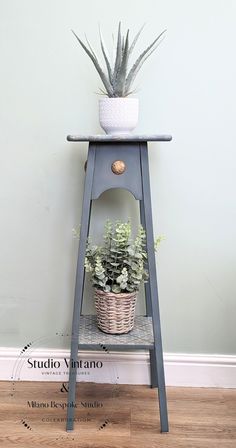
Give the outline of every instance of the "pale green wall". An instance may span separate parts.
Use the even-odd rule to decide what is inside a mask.
[[[165,40],[143,69],[136,83],[140,90],[140,118],[138,132],[169,132],[173,134],[173,143],[150,145],[151,176],[155,233],[164,233],[167,237],[159,252],[158,265],[164,349],[169,352],[236,354],[235,223],[235,111],[236,97],[235,80],[236,2],[228,0],[174,0],[118,1],[109,0],[81,2],[77,0],[0,0],[0,52],[1,58],[0,81],[0,148],[0,204],[1,210],[0,233],[0,262],[1,346],[17,346],[33,338],[70,329],[77,244],[72,235],[72,229],[80,219],[86,145],[65,143],[67,133],[99,133],[96,92],[100,85],[95,71],[70,32],[71,27],[82,36],[85,31],[94,43],[98,38],[98,22],[102,23],[105,37],[109,36],[120,19],[135,32],[144,22],[148,23],[139,44],[142,48],[166,27],[168,32]],[[137,205],[130,195],[118,191],[106,193],[95,206],[92,233],[99,235],[106,216],[138,219]],[[92,311],[92,297],[88,289],[86,310]],[[47,345],[55,344],[48,338]],[[140,300],[139,311],[144,309]]]

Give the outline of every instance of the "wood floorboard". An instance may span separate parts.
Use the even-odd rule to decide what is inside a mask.
[[[61,391],[61,383],[55,382],[0,382],[0,448],[14,447],[25,448],[129,448],[236,448],[236,390],[196,388],[167,388],[170,429],[170,434],[160,434],[159,414],[157,400],[157,390],[144,386],[122,385],[117,386],[88,383],[80,383],[77,387],[77,407],[75,411],[75,430],[71,433],[65,432],[66,405],[67,393]],[[32,403],[39,403],[41,407],[32,407]],[[85,407],[96,403],[96,407]]]

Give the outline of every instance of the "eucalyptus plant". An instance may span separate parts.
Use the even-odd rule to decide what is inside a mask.
[[[114,224],[108,219],[104,230],[103,243],[100,247],[92,244],[89,238],[87,242],[85,262],[85,269],[90,275],[91,281],[94,287],[103,291],[116,293],[137,291],[142,283],[148,281],[148,272],[146,268],[147,257],[146,248],[146,232],[140,224],[135,238],[131,239],[131,221],[125,222],[116,221]],[[155,250],[163,238],[159,237],[155,242]]]
[[[145,240],[146,236],[144,230],[141,225],[134,240],[131,239],[131,225],[130,221],[124,223],[117,221],[113,224],[109,219],[105,226],[102,246],[93,246],[90,240],[88,240],[86,251],[85,266],[86,272],[90,273],[92,283],[95,288],[108,292],[120,293],[121,292],[132,292],[138,290],[141,282],[148,279],[148,273],[145,267],[145,263],[147,256],[145,249]]]
[[[73,33],[80,44],[92,61],[103,83],[105,90],[101,90],[103,94],[107,95],[109,97],[125,97],[132,93],[131,88],[134,81],[141,67],[146,60],[156,49],[160,42],[161,38],[167,30],[162,31],[155,39],[139,56],[130,68],[129,67],[130,57],[135,47],[137,41],[143,29],[143,27],[139,30],[130,44],[129,37],[129,29],[123,36],[121,30],[121,21],[118,27],[117,39],[115,43],[113,39],[115,50],[115,55],[114,62],[110,60],[100,29],[100,43],[101,49],[105,63],[105,71],[101,64],[98,57],[89,42],[85,35],[87,45],[82,41],[80,37],[72,30]]]

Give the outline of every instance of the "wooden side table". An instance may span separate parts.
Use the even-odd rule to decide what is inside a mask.
[[[150,354],[151,378],[151,387],[158,387],[158,392],[161,432],[168,432],[169,428],[163,360],[163,355],[156,270],[150,186],[148,158],[148,141],[169,141],[173,138],[168,135],[134,135],[118,136],[100,135],[86,136],[78,135],[74,136],[70,135],[66,139],[71,142],[89,142],[88,156],[86,169],[82,211],[75,290],[72,330],[67,419],[67,431],[72,431],[74,426],[74,409],[76,390],[76,382],[78,354],[78,349],[100,348],[101,344],[112,350],[148,349]],[[96,328],[96,316],[81,316],[84,284],[84,263],[90,220],[92,201],[96,199],[105,191],[113,188],[122,188],[131,192],[140,205],[140,221],[146,232],[146,242],[148,258],[149,281],[145,284],[146,316],[137,316],[134,328],[131,332],[125,335],[107,335]]]

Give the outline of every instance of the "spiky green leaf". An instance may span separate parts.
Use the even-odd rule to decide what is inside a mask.
[[[113,86],[116,92],[117,96],[124,96],[125,92],[125,83],[126,79],[128,62],[129,56],[129,31],[128,29],[126,36],[124,50],[122,55],[122,59],[121,64],[118,70],[115,84]]]
[[[106,65],[108,74],[109,80],[112,86],[112,70],[110,62],[107,55],[107,50],[106,52],[104,41],[100,27],[99,28],[100,38],[100,42],[102,51]]]
[[[113,77],[113,86],[116,81],[117,75],[118,70],[120,66],[122,58],[122,45],[121,28],[121,22],[119,22],[117,39],[116,54],[115,64],[114,68]]]
[[[113,90],[111,85],[106,75],[103,71],[96,56],[88,49],[84,43],[76,34],[72,29],[72,32],[84,50],[88,55],[92,61],[96,69],[99,74],[101,79],[108,94],[108,96],[112,96],[113,94]]]
[[[133,50],[140,35],[145,25],[146,24],[144,24],[135,36],[130,47],[129,52],[129,57],[133,51]]]
[[[125,88],[126,92],[128,92],[140,68],[143,63],[152,53],[157,47],[156,43],[157,43],[166,31],[165,29],[141,54],[136,61],[130,70],[126,80],[126,84]]]

